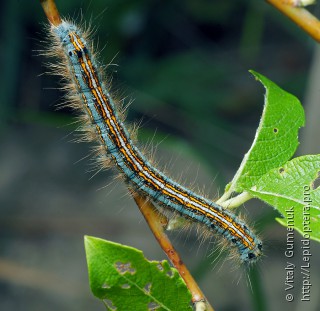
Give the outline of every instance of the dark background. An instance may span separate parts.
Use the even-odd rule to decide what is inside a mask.
[[[127,120],[141,122],[139,141],[148,146],[156,146],[153,158],[172,176],[195,189],[200,189],[215,199],[231,179],[253,139],[262,112],[264,88],[248,73],[249,68],[258,71],[301,99],[306,109],[307,125],[300,133],[299,154],[319,153],[319,119],[320,113],[319,58],[315,42],[289,20],[263,1],[252,0],[224,1],[187,0],[183,1],[73,1],[56,1],[61,14],[76,20],[90,21],[96,29],[95,40],[101,50],[101,59],[105,63],[119,64],[107,66],[108,73],[113,79],[114,92],[120,98],[134,99],[128,110]],[[92,235],[139,248],[144,251],[146,258],[161,260],[164,256],[123,184],[114,179],[114,171],[108,171],[95,174],[97,168],[86,157],[91,149],[88,144],[69,143],[74,139],[73,115],[69,109],[56,110],[56,106],[63,101],[63,92],[57,89],[58,78],[45,74],[48,59],[39,55],[47,35],[43,27],[47,22],[38,1],[15,1],[0,3],[1,24],[0,179],[0,310],[104,310],[103,304],[92,296],[88,284],[83,235]],[[261,234],[266,246],[265,257],[250,273],[253,293],[241,266],[234,272],[229,271],[235,263],[223,263],[223,258],[215,266],[215,244],[210,241],[201,244],[193,232],[180,232],[170,234],[182,257],[216,310],[318,310],[320,303],[319,293],[320,275],[319,271],[320,247],[318,243],[312,243],[312,299],[310,303],[300,303],[301,277],[298,269],[295,276],[295,302],[285,303],[285,268],[287,260],[284,254],[287,231],[274,220],[278,213],[258,200],[251,200],[242,210]],[[301,264],[300,237],[297,233],[295,261],[298,268]],[[317,5],[310,8],[316,16],[320,16]]]

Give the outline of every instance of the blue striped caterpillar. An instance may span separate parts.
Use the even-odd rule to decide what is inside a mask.
[[[89,33],[83,31],[76,25],[63,19],[60,25],[51,25],[51,36],[55,45],[49,53],[61,57],[62,61],[60,67],[64,70],[62,75],[68,94],[68,105],[81,111],[88,140],[95,140],[98,145],[97,149],[100,160],[105,167],[108,159],[114,163],[128,184],[129,188],[148,198],[159,208],[167,209],[187,219],[202,225],[211,234],[217,233],[226,239],[239,255],[242,263],[249,264],[254,262],[262,255],[262,243],[255,235],[246,223],[236,215],[210,200],[189,190],[171,179],[152,165],[134,143],[119,111],[117,111],[118,105],[111,96],[104,80],[104,76],[89,41]]]

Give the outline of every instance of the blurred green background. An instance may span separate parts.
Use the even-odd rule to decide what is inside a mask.
[[[250,147],[262,111],[264,90],[248,72],[248,68],[258,71],[301,99],[305,105],[307,116],[307,127],[301,133],[299,154],[319,153],[320,87],[317,83],[320,73],[316,44],[302,31],[273,8],[262,1],[250,0],[207,1],[203,0],[167,1],[118,0],[72,1],[56,1],[61,14],[76,20],[90,21],[96,29],[95,40],[101,51],[101,60],[108,65],[107,70],[113,81],[114,93],[128,103],[134,99],[128,110],[128,123],[140,121],[139,141],[148,147],[155,161],[171,175],[186,184],[217,198],[238,167],[244,154]],[[59,82],[57,77],[45,74],[47,58],[38,55],[48,43],[42,41],[47,38],[44,26],[47,22],[38,1],[3,1],[0,5],[1,23],[0,162],[0,310],[103,310],[104,306],[91,295],[88,284],[83,239],[85,233],[142,249],[149,259],[163,259],[164,255],[158,246],[121,181],[114,180],[114,171],[95,173],[94,161],[87,160],[90,148],[88,144],[69,143],[75,138],[72,112],[68,109],[57,110],[57,104],[63,102],[63,92],[58,89]],[[242,210],[261,234],[266,246],[265,257],[250,273],[253,293],[241,266],[233,272],[233,263],[221,261],[213,265],[216,254],[213,240],[201,243],[194,232],[171,233],[175,245],[216,310],[319,310],[319,298],[320,270],[315,264],[320,258],[320,245],[312,243],[312,302],[303,304],[299,301],[302,279],[297,269],[295,289],[296,300],[290,304],[285,302],[285,251],[286,230],[275,222],[276,212],[258,201],[252,201]],[[299,238],[297,234],[295,262],[298,268],[301,264]],[[311,11],[320,16],[318,6],[312,6]]]

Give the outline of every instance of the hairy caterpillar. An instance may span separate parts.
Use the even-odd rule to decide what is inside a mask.
[[[117,167],[130,187],[135,191],[147,197],[157,205],[175,212],[189,220],[202,224],[208,231],[222,235],[238,251],[241,261],[247,264],[254,262],[261,256],[262,243],[245,223],[237,216],[213,202],[197,194],[175,182],[157,169],[144,157],[142,153],[134,144],[117,110],[117,105],[107,90],[107,86],[103,79],[103,74],[94,54],[92,47],[88,42],[88,34],[69,21],[63,20],[60,24],[51,26],[51,35],[55,46],[48,53],[61,57],[63,63],[59,66],[64,70],[62,76],[65,82],[71,106],[82,111],[89,139],[97,141],[101,162],[106,166],[107,156]]]

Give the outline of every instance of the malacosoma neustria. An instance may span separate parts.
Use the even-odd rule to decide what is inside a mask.
[[[207,199],[182,186],[154,167],[135,145],[117,110],[117,105],[111,96],[104,80],[102,71],[99,67],[96,57],[88,38],[88,34],[69,21],[63,20],[59,24],[51,26],[51,33],[54,45],[49,53],[61,57],[63,61],[60,66],[63,70],[63,76],[69,96],[67,104],[82,111],[85,124],[85,129],[88,134],[87,139],[94,140],[98,143],[99,156],[104,164],[110,159],[116,165],[131,189],[147,197],[157,205],[170,210],[188,219],[201,224],[210,232],[222,235],[238,252],[243,263],[253,263],[261,256],[262,244],[245,222],[237,216],[214,202]]]

